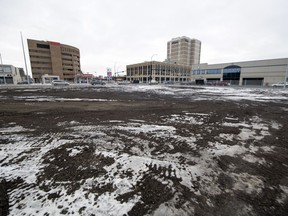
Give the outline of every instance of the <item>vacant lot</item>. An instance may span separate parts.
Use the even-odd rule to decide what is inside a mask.
[[[204,88],[180,86],[146,86],[142,85],[112,86],[101,87],[35,88],[19,89],[0,89],[0,215],[87,215],[258,215],[287,215],[288,209],[288,92],[280,89]]]

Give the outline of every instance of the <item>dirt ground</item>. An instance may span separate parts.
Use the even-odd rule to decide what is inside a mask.
[[[8,89],[1,92],[0,113],[0,127],[4,128],[11,123],[29,129],[33,129],[29,136],[39,137],[43,134],[69,132],[69,128],[59,127],[59,123],[76,121],[81,125],[89,125],[113,127],[116,121],[128,122],[132,119],[148,122],[152,125],[163,121],[163,116],[183,115],[183,112],[209,114],[202,124],[192,126],[183,122],[181,124],[172,122],[168,125],[175,127],[177,134],[187,138],[191,133],[203,136],[196,140],[197,148],[192,149],[187,143],[183,142],[174,143],[173,138],[162,140],[142,133],[138,137],[149,142],[151,146],[151,155],[159,157],[167,153],[172,154],[186,155],[178,158],[182,166],[193,166],[197,163],[187,158],[187,152],[194,157],[200,157],[200,151],[209,147],[211,141],[217,140],[220,134],[239,134],[242,127],[225,127],[221,124],[226,118],[236,122],[248,122],[257,116],[264,122],[275,122],[283,126],[278,129],[268,128],[270,135],[260,140],[247,139],[244,147],[248,148],[250,144],[257,147],[268,146],[273,146],[273,151],[258,150],[248,154],[265,161],[261,163],[244,160],[242,155],[234,156],[228,155],[214,155],[210,181],[201,176],[192,179],[195,193],[181,184],[183,178],[174,174],[175,170],[171,167],[158,167],[147,163],[147,171],[143,175],[142,179],[135,184],[132,191],[122,194],[115,198],[119,202],[124,203],[139,195],[142,199],[135,204],[127,214],[132,215],[151,215],[162,204],[169,205],[169,201],[173,200],[175,208],[184,212],[188,215],[288,215],[288,203],[287,192],[284,188],[288,188],[288,114],[282,110],[288,108],[286,103],[271,102],[210,100],[192,100],[187,96],[177,97],[167,94],[153,94],[153,92],[120,92],[111,90],[107,87],[92,88],[58,89],[45,89],[37,91],[20,91],[16,89]],[[44,167],[38,175],[36,184],[43,191],[47,192],[47,200],[57,200],[61,195],[49,192],[52,186],[68,180],[72,183],[66,186],[67,194],[71,194],[80,187],[81,180],[96,177],[108,175],[104,167],[115,163],[114,157],[94,155],[97,147],[85,142],[77,145],[88,144],[82,153],[71,159],[65,149],[73,148],[74,144],[67,143],[50,151],[42,160]],[[9,195],[23,185],[24,179],[20,177],[12,181],[2,178],[0,185],[0,215],[7,215],[12,204]],[[114,129],[106,132],[112,137],[126,143],[122,148],[112,150],[135,156],[134,147],[138,145],[134,140],[129,139],[129,135]],[[239,184],[235,177],[243,173],[259,177],[261,181],[261,190],[250,188],[252,192],[247,192],[248,188],[244,177],[240,177],[244,190],[235,187]],[[116,191],[113,185],[94,184],[87,192],[97,194],[93,205],[97,205],[97,197],[106,192]],[[71,100],[59,101],[35,101],[23,100],[31,97],[47,97],[68,98],[104,99],[96,102],[92,100],[80,101]],[[10,160],[3,159],[0,163],[0,168],[18,162],[14,159]],[[1,151],[5,151],[3,146],[10,141],[0,136]],[[235,146],[236,139],[227,139],[226,146]],[[63,206],[61,214],[70,215],[68,207]],[[123,175],[129,179],[129,169],[125,173],[115,172],[115,175]],[[91,164],[83,170],[76,169],[84,164]],[[161,183],[160,179],[170,182],[173,186]],[[75,215],[83,213],[86,207],[82,207]],[[173,149],[167,147],[167,142],[174,145]],[[261,134],[261,128],[257,128],[255,134]],[[217,189],[217,193],[213,193],[212,183]],[[24,160],[20,155],[17,160]],[[49,180],[52,184],[48,185]]]

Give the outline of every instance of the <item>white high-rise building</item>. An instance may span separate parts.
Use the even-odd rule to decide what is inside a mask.
[[[198,64],[200,63],[201,45],[201,41],[200,41],[196,39],[192,39],[185,36],[181,36],[183,37],[174,38],[171,40],[167,42],[167,60],[172,63],[182,65],[191,66],[194,64]]]

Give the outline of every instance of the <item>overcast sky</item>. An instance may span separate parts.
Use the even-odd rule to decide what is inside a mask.
[[[22,32],[24,40],[29,73],[31,71],[27,46],[27,38],[32,39],[58,42],[76,47],[80,49],[82,71],[102,75],[106,74],[107,67],[120,71],[125,70],[126,64],[133,64],[151,60],[152,54],[155,61],[164,61],[166,57],[167,41],[180,36],[185,36],[198,39],[202,42],[201,63],[220,63],[288,57],[288,0],[174,0],[58,0],[0,0],[0,51],[4,64],[11,64],[17,67],[25,67],[21,44],[20,32]]]

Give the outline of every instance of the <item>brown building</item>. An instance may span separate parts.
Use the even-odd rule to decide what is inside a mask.
[[[40,83],[42,79],[41,77],[46,74],[59,76],[61,80],[62,79],[71,82],[76,82],[77,78],[81,73],[80,60],[80,52],[78,48],[56,42],[47,41],[43,41],[27,39],[32,73],[35,83]]]

